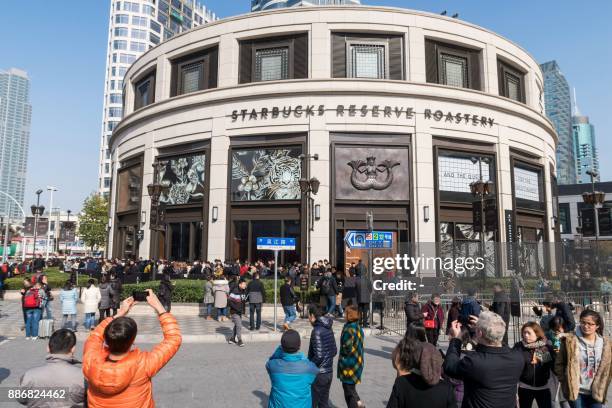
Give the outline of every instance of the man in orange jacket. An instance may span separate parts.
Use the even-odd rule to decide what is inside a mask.
[[[158,314],[164,338],[162,342],[148,352],[144,352],[132,346],[137,333],[137,326],[134,320],[126,316],[132,306],[136,303],[132,297],[125,300],[116,316],[107,318],[92,331],[84,346],[83,361],[83,374],[88,383],[87,399],[89,407],[126,407],[133,408],[137,407],[150,408],[156,406],[153,397],[151,380],[177,352],[182,342],[180,330],[175,317],[166,311],[152,290],[148,290],[147,302]]]

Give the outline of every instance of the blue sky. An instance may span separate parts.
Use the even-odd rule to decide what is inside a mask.
[[[58,1],[36,0],[26,2],[22,0],[1,0],[3,21],[0,27],[0,70],[15,67],[28,71],[31,81],[31,97],[33,108],[32,128],[25,202],[28,207],[34,200],[36,189],[51,184],[61,189],[54,195],[54,206],[79,210],[83,199],[96,188],[101,121],[108,17],[108,0],[64,0]],[[612,0],[594,0],[578,3],[571,0],[524,0],[502,1],[478,0],[363,0],[364,4],[403,7],[434,12],[459,13],[461,19],[486,27],[507,37],[524,47],[540,62],[556,59],[571,85],[576,88],[580,110],[591,118],[591,123],[595,124],[603,180],[612,180],[612,167],[607,160],[607,152],[612,151],[612,114],[612,23]],[[203,2],[222,17],[248,12],[250,2],[246,0],[210,0]],[[47,206],[49,197],[45,194],[42,199]]]

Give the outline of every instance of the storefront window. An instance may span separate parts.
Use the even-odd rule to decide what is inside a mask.
[[[299,181],[301,174],[301,161],[299,157],[301,151],[301,147],[288,147],[277,149],[246,149],[234,150],[232,154],[231,195],[232,201],[292,200],[298,200],[301,196]]]
[[[296,251],[282,251],[279,255],[279,264],[283,265],[289,263],[296,261],[301,262],[301,256],[300,221],[296,220],[254,220],[252,221],[241,220],[233,222],[232,249],[232,260],[238,259],[242,261],[247,260],[253,262],[260,260],[266,261],[275,259],[272,251],[267,250],[259,251],[256,243],[258,237],[285,237],[296,238]]]
[[[167,159],[160,159],[165,165],[160,173],[157,174],[158,181],[168,187],[168,191],[160,197],[160,202],[169,205],[181,205],[202,202],[205,194],[205,156],[202,152],[198,154]]]
[[[445,222],[440,222],[440,231],[439,254],[441,258],[463,259],[482,257],[484,249],[485,269],[487,277],[497,277],[496,269],[495,232],[484,232],[484,248],[481,239],[481,232],[475,232],[472,224],[465,223]],[[453,269],[444,269],[444,263],[443,268],[438,272],[443,276],[453,276],[462,277]],[[471,271],[466,268],[464,277],[481,276],[479,272],[475,269]]]
[[[532,228],[521,226],[518,229],[517,239],[518,241],[518,256],[519,268],[523,276],[539,277],[544,275],[545,270],[544,245],[544,231],[540,228]]]
[[[124,170],[120,170],[118,174],[118,193],[117,206],[116,210],[118,213],[130,211],[137,211],[139,207],[140,201],[142,178],[141,179],[142,169],[142,165],[136,165],[128,168]]]
[[[470,184],[481,179],[484,181],[493,181],[492,190],[489,194],[495,195],[495,164],[492,157],[474,153],[474,154],[460,152],[444,151],[439,153],[438,158],[438,188],[440,192],[440,198],[442,201],[455,202],[472,202],[474,199],[471,193]]]

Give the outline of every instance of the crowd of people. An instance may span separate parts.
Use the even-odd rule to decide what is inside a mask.
[[[491,305],[478,301],[476,290],[469,289],[463,298],[454,298],[449,309],[445,311],[439,294],[434,294],[422,305],[416,293],[408,294],[404,306],[407,332],[391,352],[390,363],[397,374],[394,384],[389,386],[388,408],[429,407],[497,408],[532,407],[535,401],[538,407],[602,408],[605,402],[612,374],[612,342],[604,333],[604,321],[598,312],[585,307],[576,322],[572,305],[547,292],[543,304],[533,308],[539,320],[525,323],[520,329],[520,341],[508,345],[508,331],[512,302],[501,285],[496,284]],[[91,407],[125,405],[154,406],[151,380],[176,353],[181,345],[181,331],[171,309],[173,265],[162,262],[125,263],[116,261],[96,261],[100,280],[89,279],[79,295],[74,279],[69,279],[59,294],[63,319],[61,328],[50,335],[46,365],[27,371],[21,379],[21,386],[27,388],[62,386],[69,388],[71,407],[86,402]],[[360,261],[344,272],[322,262],[311,269],[297,264],[284,269],[280,297],[285,316],[280,344],[265,365],[271,384],[268,407],[330,407],[330,388],[335,376],[342,386],[346,407],[353,408],[366,406],[357,388],[364,378],[366,339],[364,331],[370,321],[368,314],[371,295],[366,268]],[[253,265],[217,262],[192,265],[187,275],[202,274],[206,319],[231,320],[234,328],[227,342],[243,347],[242,320],[249,306],[249,330],[260,330],[261,309],[267,295],[261,279],[271,264],[258,262]],[[159,293],[147,290],[146,301],[158,315],[164,339],[148,353],[133,346],[138,324],[127,315],[136,302],[131,296],[122,301],[122,279],[126,274],[161,275]],[[33,265],[34,276],[23,281],[22,300],[26,338],[37,339],[41,320],[52,319],[53,294],[40,264]],[[307,353],[301,353],[301,335],[291,327],[299,307],[304,307],[294,289],[306,279],[319,290],[321,302],[309,306],[306,313],[312,328]],[[83,304],[85,330],[89,331],[80,366],[74,356],[77,304],[79,299]],[[336,338],[333,327],[337,316],[343,316],[341,334]],[[62,269],[71,275],[83,265],[67,262]],[[448,347],[442,349],[438,343],[442,331],[449,337]],[[25,399],[21,403],[33,406],[33,402]],[[601,287],[611,284],[604,277]],[[53,370],[59,375],[46,375]]]
[[[411,320],[404,336],[392,350],[390,362],[397,374],[394,384],[389,386],[388,408],[409,408],[423,406],[434,408],[532,407],[534,402],[541,408],[556,406],[578,408],[603,408],[612,375],[612,342],[604,333],[604,323],[600,313],[589,309],[582,310],[574,330],[561,316],[565,313],[560,304],[547,304],[540,322],[530,321],[521,326],[521,340],[511,347],[504,344],[507,327],[503,317],[491,311],[476,311],[465,318],[462,311],[448,325],[449,344],[446,350],[436,348],[422,319]],[[20,385],[26,389],[60,386],[69,389],[68,404],[56,406],[78,406],[86,400],[89,407],[124,406],[154,407],[151,380],[176,353],[181,345],[181,331],[175,318],[150,289],[145,299],[158,316],[164,339],[149,352],[142,351],[133,344],[138,330],[136,322],[127,315],[136,302],[132,297],[125,300],[115,315],[105,318],[91,333],[85,342],[82,365],[74,358],[76,339],[73,330],[61,329],[50,335],[46,365],[28,370],[20,379]],[[272,408],[330,407],[330,390],[335,376],[342,386],[346,407],[353,408],[366,406],[356,387],[364,380],[366,340],[358,307],[351,304],[344,309],[345,322],[338,340],[333,331],[334,320],[321,305],[311,305],[308,310],[308,318],[312,326],[307,354],[301,352],[301,335],[291,328],[283,332],[279,345],[265,365],[271,384],[268,406]],[[239,291],[246,291],[246,282],[241,281],[229,302],[244,303]],[[436,303],[434,295],[420,314],[427,319]],[[25,405],[34,406],[25,396],[21,401]],[[234,333],[240,342],[240,331]],[[434,320],[440,317],[434,310]]]

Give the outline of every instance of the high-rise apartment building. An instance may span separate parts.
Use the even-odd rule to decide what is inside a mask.
[[[144,52],[176,34],[216,19],[216,15],[209,10],[197,0],[133,0],[129,1],[117,0],[111,0],[104,91],[104,98],[99,163],[99,179],[98,188],[101,193],[108,194],[111,183],[111,168],[110,153],[107,147],[109,138],[118,122],[122,119],[123,111],[122,100],[123,78],[130,65]]]
[[[591,178],[586,172],[591,169],[599,174],[599,165],[595,136],[595,131],[594,126],[590,124],[588,116],[577,115],[572,118],[573,139],[575,147],[576,173],[577,183],[591,183]],[[595,179],[595,181],[600,181],[599,175]]]
[[[357,5],[361,4],[361,0],[251,0],[251,11],[260,11],[286,7],[301,6],[324,5]]]
[[[12,197],[23,206],[30,133],[31,113],[32,109],[29,96],[30,83],[26,72],[13,68],[6,71],[0,71],[0,190]],[[0,193],[0,215],[10,215],[10,217],[22,217],[21,212],[13,201]]]
[[[557,156],[557,180],[559,184],[576,184],[575,151],[572,135],[572,117],[570,87],[557,62],[555,60],[541,64],[544,81],[545,108],[547,117],[551,120],[554,125],[558,135],[559,139],[556,156]]]

